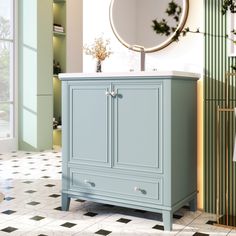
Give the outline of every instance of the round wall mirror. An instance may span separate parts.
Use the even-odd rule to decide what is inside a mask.
[[[167,46],[174,41],[174,38],[177,32],[180,32],[183,28],[187,18],[189,4],[188,0],[111,0],[110,9],[110,21],[112,29],[115,35],[122,44],[127,47],[135,51],[139,51],[143,50],[146,52],[152,52],[160,50]],[[173,32],[167,35],[155,32],[157,31],[154,28],[154,21],[158,22],[158,27],[162,25],[163,21],[170,27],[170,29],[174,28]],[[173,14],[168,14],[174,11],[176,12]]]

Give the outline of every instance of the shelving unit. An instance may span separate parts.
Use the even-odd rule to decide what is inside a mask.
[[[55,64],[59,63],[61,71],[62,72],[66,72],[66,1],[64,0],[53,0],[53,57]],[[57,122],[59,122],[58,126],[61,126],[60,122],[61,118],[61,83],[59,79],[58,80],[58,75],[53,70],[53,116]],[[61,128],[54,128],[53,131],[53,146],[61,146]],[[62,32],[58,31],[55,31],[54,27],[55,23],[60,29],[61,27]]]
[[[62,32],[59,32],[53,31],[53,35],[56,36],[66,36],[66,34]]]

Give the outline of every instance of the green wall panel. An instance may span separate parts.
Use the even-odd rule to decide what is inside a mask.
[[[52,9],[52,0],[19,0],[18,5],[19,6],[18,19],[19,42],[18,47],[19,73],[18,83],[19,87],[19,102],[18,106],[19,128],[19,149],[24,150],[42,150],[52,148],[52,129],[53,111],[52,70],[53,57],[52,42],[52,24],[53,20]]]
[[[216,167],[216,147],[216,127],[216,110],[218,105],[221,107],[225,107],[225,72],[233,72],[230,65],[236,65],[236,61],[235,57],[227,57],[227,40],[223,36],[227,34],[227,21],[226,16],[222,16],[221,9],[224,0],[205,0],[205,64],[204,87],[204,169],[204,207],[207,212],[216,212],[216,174],[217,176]],[[229,191],[228,196],[229,208],[229,214],[236,215],[236,173],[235,175],[236,167],[232,161],[233,145],[235,130],[235,118],[233,112],[229,112],[228,114],[222,112],[220,115],[220,167],[220,183],[222,187],[220,190],[222,198],[221,203],[221,213],[225,213],[225,202],[226,198],[225,194],[226,188],[226,173],[225,168],[228,164],[229,172]],[[235,89],[236,77],[232,77],[232,81],[230,85],[230,106],[235,108],[236,93]],[[226,164],[226,143],[227,139],[229,144],[228,161]],[[228,116],[228,130],[226,126],[227,114]]]

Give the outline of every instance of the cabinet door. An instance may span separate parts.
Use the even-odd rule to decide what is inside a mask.
[[[114,168],[130,169],[136,171],[142,171],[160,173],[162,172],[162,87],[160,83],[158,84],[129,84],[122,83],[124,84],[114,84],[114,89],[117,93],[113,100],[114,106]]]
[[[71,158],[70,162],[78,164],[84,164],[96,166],[111,166],[110,153],[110,114],[109,110],[111,97],[106,95],[106,92],[109,91],[109,84],[99,83],[95,83],[89,84],[78,83],[77,85],[70,88],[70,102],[71,106],[70,111],[70,125],[71,147],[70,146],[71,154]]]

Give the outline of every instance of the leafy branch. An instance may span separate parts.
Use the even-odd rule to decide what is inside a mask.
[[[163,35],[168,36],[173,32],[176,31],[171,27],[170,27],[165,19],[162,19],[162,21],[158,22],[156,19],[152,21],[153,23],[152,27],[154,31],[158,34],[159,34]]]
[[[198,27],[196,30],[192,30],[188,27],[184,28],[181,32],[177,32],[177,41],[178,39],[182,34],[182,36],[186,36],[188,34],[186,33],[201,34],[205,36],[209,36],[217,38],[224,38],[229,40],[235,43],[236,43],[233,39],[229,38],[230,37],[226,34],[224,35],[212,34],[201,31],[200,30]],[[236,35],[236,30],[232,30],[231,32]]]
[[[169,35],[173,34],[173,40],[175,41],[179,41],[179,37],[181,36],[185,36],[189,33],[197,34],[201,34],[205,36],[208,36],[218,38],[224,38],[236,44],[236,41],[228,36],[227,34],[224,35],[212,34],[200,31],[199,27],[195,30],[192,30],[188,27],[181,30],[177,30],[179,19],[180,19],[180,15],[182,12],[182,8],[176,3],[172,0],[168,5],[168,9],[167,7],[166,12],[167,13],[169,17],[173,18],[176,23],[177,21],[177,26],[175,27],[171,27],[168,23],[166,19],[162,19],[161,21],[157,21],[157,19],[152,20],[152,27],[154,31],[158,34],[166,36],[171,36]],[[224,16],[229,10],[232,14],[236,13],[236,0],[224,0],[221,11]],[[236,29],[234,29],[230,32],[234,35],[236,35]],[[236,66],[232,66],[232,69],[236,70]]]
[[[168,36],[172,33],[176,31],[182,10],[181,6],[180,6],[172,0],[172,1],[168,3],[168,7],[165,12],[166,12],[168,16],[173,18],[177,24],[175,27],[173,27],[169,26],[167,21],[164,19],[163,18],[160,22],[155,19],[151,22],[153,23],[152,27],[154,31],[158,34],[159,34],[163,35]]]
[[[166,19],[162,19],[161,21],[157,21],[157,19],[155,19],[151,22],[153,23],[152,27],[154,31],[158,34],[168,36],[172,34],[170,33],[175,33],[173,37],[174,42],[175,41],[179,41],[179,37],[182,36],[186,36],[188,32],[189,33],[199,33],[205,36],[210,36],[218,38],[225,38],[231,41],[236,44],[236,42],[227,35],[220,35],[212,34],[200,31],[199,28],[195,30],[192,30],[188,27],[181,30],[183,31],[177,30],[177,26],[175,27],[170,27]],[[182,10],[181,6],[180,6],[172,0],[168,5],[168,8],[166,9],[166,13],[171,17],[178,23],[180,15],[182,11]],[[224,16],[228,10],[232,13],[236,13],[236,0],[224,0],[221,11]],[[236,35],[236,28],[231,31],[232,34]]]
[[[180,6],[172,0],[168,5],[168,9],[167,7],[166,12],[168,15],[169,16],[173,16],[173,19],[177,22],[179,22],[179,18],[181,13],[182,13],[182,9],[181,6]]]
[[[236,13],[236,0],[224,0],[222,7],[222,11],[221,9],[223,15],[225,15],[228,10],[232,13]]]
[[[227,34],[225,35],[220,35],[212,34],[200,31],[198,27],[196,30],[192,30],[188,27],[187,27],[181,30],[183,31],[177,30],[177,26],[175,27],[170,27],[166,19],[162,19],[161,21],[157,21],[157,19],[156,19],[152,21],[153,25],[152,26],[153,30],[158,34],[168,36],[172,33],[175,33],[174,38],[173,36],[174,41],[178,41],[180,36],[186,36],[188,32],[189,33],[194,33],[198,34],[199,33],[205,36],[210,36],[219,38],[225,38],[230,40],[234,43],[236,43],[233,39],[229,38]],[[171,17],[178,23],[180,15],[182,11],[182,8],[176,3],[173,0],[168,4],[168,8],[166,9],[166,13]],[[231,13],[236,13],[236,0],[224,0],[224,2],[222,6],[222,14],[224,15],[229,9]],[[236,35],[236,28],[231,31],[232,34]]]

